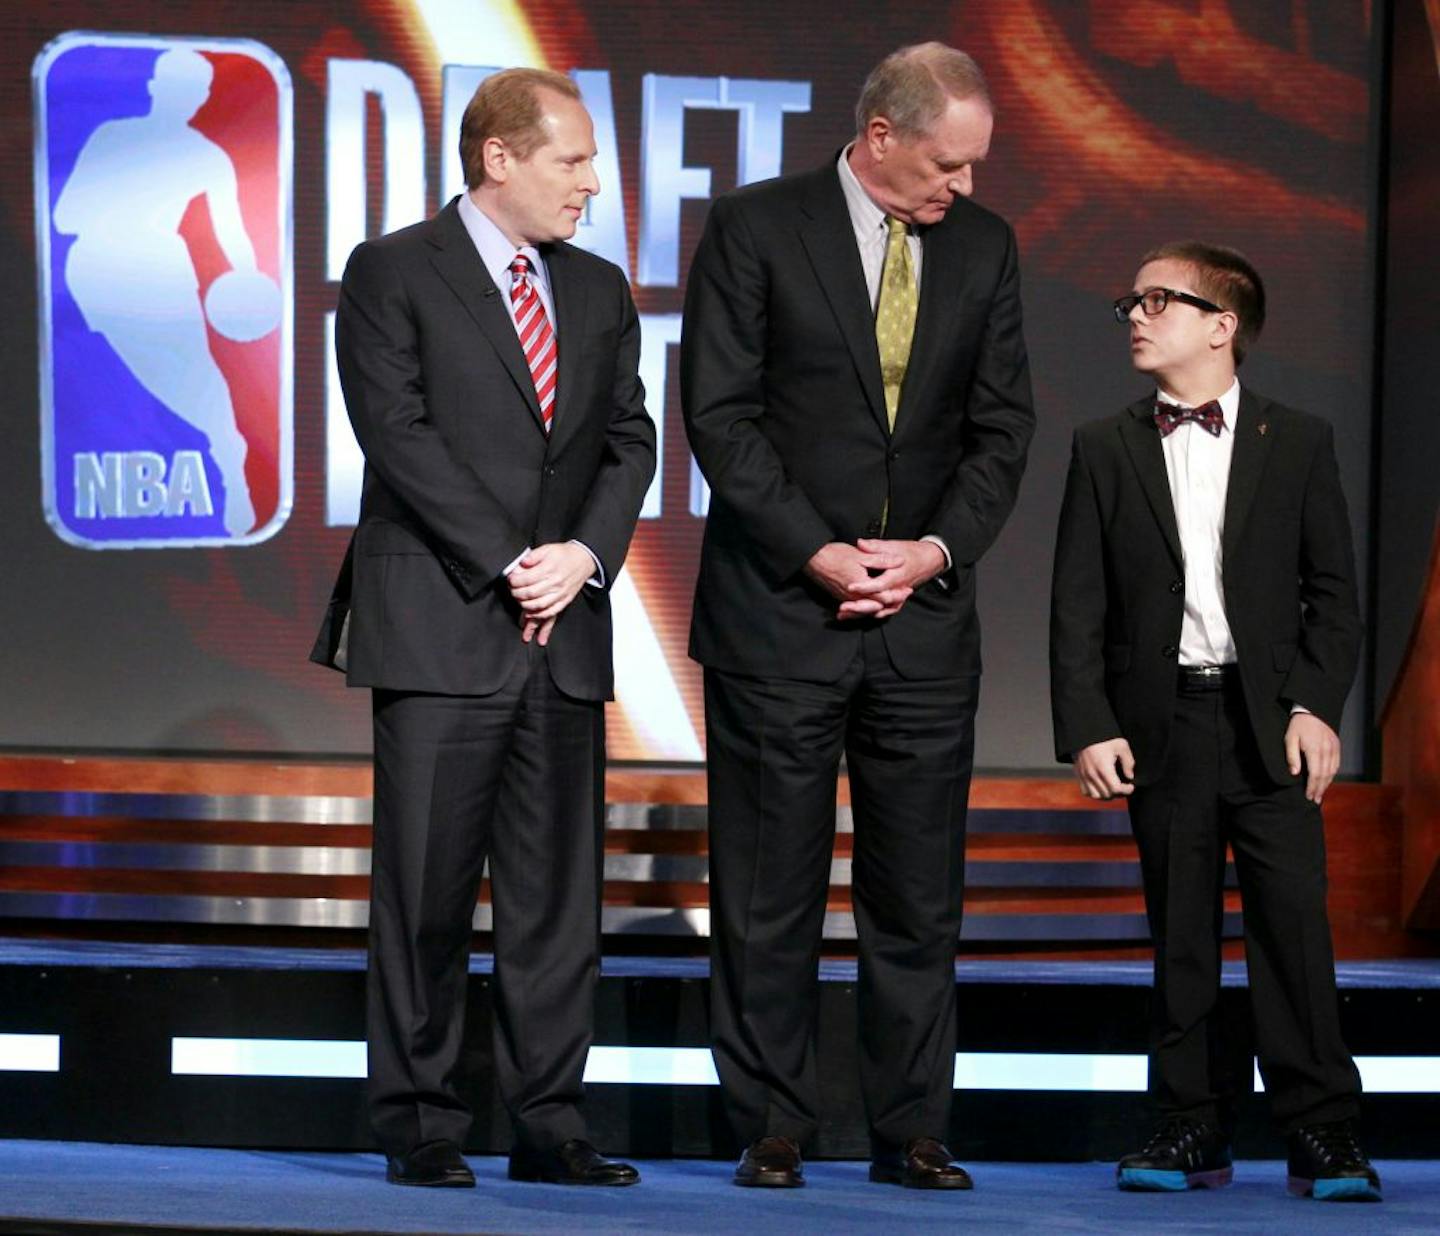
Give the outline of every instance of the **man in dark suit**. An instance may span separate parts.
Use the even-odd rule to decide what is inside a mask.
[[[471,1120],[458,1078],[472,917],[486,859],[490,862],[495,962],[494,1064],[497,1088],[515,1124],[510,1178],[601,1185],[634,1183],[635,1169],[602,1158],[588,1142],[580,1106],[598,970],[604,771],[603,701],[612,696],[611,622],[607,591],[621,568],[655,462],[654,435],[637,372],[640,329],[624,275],[616,267],[566,243],[597,186],[591,122],[570,79],[549,72],[511,69],[484,82],[465,111],[460,146],[469,190],[428,221],[358,247],[342,281],[335,339],[346,404],[366,465],[359,524],[315,656],[346,667],[349,685],[373,687],[375,799],[368,997],[369,1101],[372,1122],[395,1184],[473,1186],[461,1149]]]
[[[716,200],[689,276],[681,356],[684,411],[691,447],[712,489],[689,650],[705,668],[710,836],[713,1049],[732,1124],[747,1148],[735,1175],[737,1184],[786,1187],[803,1183],[801,1147],[818,1127],[814,1026],[841,754],[847,758],[854,821],[853,900],[859,952],[860,1068],[873,1145],[871,1179],[916,1187],[970,1188],[970,1178],[946,1150],[956,1039],[954,960],[961,919],[965,823],[980,663],[974,569],[1013,507],[1033,426],[1014,236],[1003,220],[970,202],[972,166],[987,154],[993,119],[983,74],[967,55],[936,43],[896,51],[873,71],[860,96],[856,140],[818,170],[747,187]]]
[[[1328,919],[1321,799],[1340,765],[1340,715],[1357,663],[1361,635],[1350,529],[1329,424],[1242,388],[1234,374],[1264,322],[1264,286],[1251,264],[1233,250],[1187,241],[1148,253],[1130,294],[1115,302],[1116,317],[1129,328],[1132,362],[1158,389],[1121,413],[1077,430],[1061,515],[1054,571],[1051,635],[1052,692],[1057,755],[1073,762],[1084,794],[1094,799],[1128,796],[1155,950],[1150,1082],[1163,1119],[1151,1142],[1117,1166],[1122,1189],[1180,1189],[1229,1183],[1232,1097],[1218,1067],[1220,927],[1226,844],[1232,846],[1244,905],[1245,942],[1259,1062],[1273,1110],[1289,1136],[1290,1189],[1320,1198],[1380,1198],[1379,1180],[1355,1140],[1360,1078],[1340,1034]]]

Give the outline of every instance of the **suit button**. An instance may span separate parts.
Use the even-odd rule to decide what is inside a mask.
[[[556,468],[552,466],[547,466],[545,469],[545,475],[548,477],[554,477],[556,474]]]
[[[898,460],[900,456],[900,452],[897,450],[890,450],[888,457],[892,462]]]
[[[1169,586],[1169,591],[1173,594],[1179,594],[1184,592],[1184,583],[1183,579],[1175,579]]]
[[[868,537],[876,537],[880,535],[882,529],[880,521],[878,519],[869,521],[865,528],[864,535]]]
[[[1176,657],[1178,653],[1178,649],[1176,645],[1166,645],[1162,650],[1162,656],[1168,659],[1172,659]]]

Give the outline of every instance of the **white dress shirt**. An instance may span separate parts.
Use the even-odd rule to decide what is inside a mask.
[[[862,265],[872,312],[876,312],[888,240],[886,212],[877,205],[860,183],[849,163],[852,142],[843,149],[837,162],[837,170],[850,217]],[[918,297],[923,261],[923,246],[920,236],[911,228],[906,234]],[[938,534],[927,534],[919,539],[935,544],[943,552],[947,571],[953,566],[953,560],[947,545]]]
[[[1193,422],[1183,423],[1161,440],[1179,533],[1184,565],[1184,609],[1178,659],[1182,666],[1198,667],[1230,664],[1236,660],[1236,651],[1226,613],[1223,589],[1223,537],[1225,508],[1241,386],[1236,379],[1218,401],[1225,422],[1218,438]],[[1157,391],[1158,401],[1178,406],[1180,402],[1163,391]]]
[[[872,311],[877,308],[888,238],[885,212],[869,195],[859,181],[849,163],[849,155],[853,142],[841,152],[837,167],[861,259]],[[923,244],[913,228],[906,233],[918,293],[922,276]]]
[[[559,338],[546,265],[537,249],[530,245],[515,246],[489,217],[474,204],[468,193],[461,193],[458,199],[458,211],[461,221],[487,270],[500,292],[512,323],[516,323],[515,306],[510,295],[513,279],[510,267],[517,253],[525,255],[531,263],[531,282],[537,292],[554,334],[558,356]],[[571,540],[589,553],[596,571],[586,582],[590,586],[603,587],[605,578],[603,565],[590,547],[577,540]],[[508,577],[533,547],[528,547],[502,570],[502,574]]]

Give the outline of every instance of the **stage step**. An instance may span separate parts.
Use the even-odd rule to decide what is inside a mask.
[[[363,955],[357,950],[278,949],[12,941],[0,944],[0,1137],[221,1146],[363,1149],[371,1146],[363,1105]],[[949,1144],[966,1159],[1106,1160],[1134,1147],[1149,1122],[1144,1064],[1149,972],[1144,963],[983,962],[958,963],[957,1104]],[[700,959],[607,959],[599,990],[588,1099],[592,1130],[607,1149],[643,1157],[734,1155],[708,1059],[707,969]],[[1341,965],[1344,1031],[1367,1079],[1366,1144],[1376,1156],[1440,1157],[1440,962]],[[856,1076],[854,964],[822,962],[818,1063],[824,1106],[815,1157],[864,1158],[869,1146]],[[473,958],[465,1058],[476,1121],[470,1149],[498,1153],[509,1144],[509,1125],[490,1084],[490,961]],[[1245,1091],[1254,1075],[1242,967],[1226,965],[1223,1010],[1234,1037],[1227,1059]],[[1284,1148],[1268,1124],[1262,1097],[1243,1100],[1236,1152],[1250,1157],[1278,1155]]]

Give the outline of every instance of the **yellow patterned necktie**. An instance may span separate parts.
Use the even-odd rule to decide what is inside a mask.
[[[910,352],[918,304],[917,290],[905,222],[891,216],[885,216],[888,236],[876,314],[876,333],[889,427],[893,431]]]

